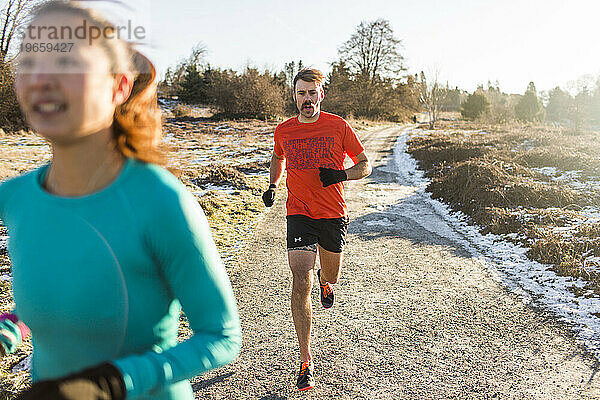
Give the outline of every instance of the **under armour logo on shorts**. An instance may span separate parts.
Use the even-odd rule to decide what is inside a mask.
[[[294,238],[294,239],[295,242],[299,242],[303,239],[300,237],[296,238]]]

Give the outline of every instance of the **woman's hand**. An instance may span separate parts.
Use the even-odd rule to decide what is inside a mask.
[[[99,365],[60,379],[41,381],[36,383],[28,390],[20,394],[16,399],[20,400],[123,400],[126,396],[126,390],[122,375],[118,368],[109,363],[104,363]]]

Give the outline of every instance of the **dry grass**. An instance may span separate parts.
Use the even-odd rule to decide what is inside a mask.
[[[470,215],[486,207],[512,208],[521,207],[547,208],[552,207],[564,207],[572,205],[587,206],[589,202],[585,195],[557,184],[539,182],[534,179],[536,175],[531,171],[517,164],[496,160],[492,161],[485,158],[481,158],[453,164],[446,172],[438,173],[428,188],[434,198],[438,198],[452,204],[457,208]]]
[[[591,256],[600,257],[600,224],[584,224],[585,219],[579,211],[586,207],[598,207],[599,192],[592,186],[581,189],[582,185],[591,181],[600,181],[600,142],[594,132],[574,136],[552,127],[515,125],[487,126],[469,122],[452,122],[443,124],[435,131],[424,131],[423,135],[414,136],[409,143],[409,151],[417,160],[420,167],[432,181],[427,189],[432,195],[471,217],[483,232],[504,235],[509,239],[529,247],[528,256],[533,260],[552,265],[557,273],[585,279],[591,289],[600,294],[600,275],[594,271],[599,267]],[[551,167],[560,172],[577,171],[580,186],[570,186],[563,182],[556,182],[534,168]]]

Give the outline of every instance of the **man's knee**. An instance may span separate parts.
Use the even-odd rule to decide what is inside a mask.
[[[293,291],[301,293],[305,293],[309,292],[312,288],[312,276],[310,272],[292,271],[293,280],[292,287]]]

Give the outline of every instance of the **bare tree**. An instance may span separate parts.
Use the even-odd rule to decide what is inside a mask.
[[[421,71],[420,76],[416,80],[416,84],[419,95],[419,101],[424,106],[429,118],[429,128],[434,129],[436,123],[439,119],[439,115],[442,106],[449,92],[448,85],[444,86],[441,86],[438,81],[438,73],[437,71],[432,74],[432,80],[428,82],[423,71]]]
[[[350,68],[353,73],[367,78],[372,83],[378,75],[382,77],[397,78],[399,73],[406,69],[403,64],[404,58],[400,53],[401,41],[395,37],[389,21],[380,18],[372,22],[361,22],[354,33],[349,40],[344,43],[338,50],[341,61],[344,61]]]
[[[41,3],[43,1],[35,0],[5,0],[1,3],[0,16],[0,61],[3,62],[6,60],[19,28],[28,22],[31,15],[31,11],[34,6]]]

